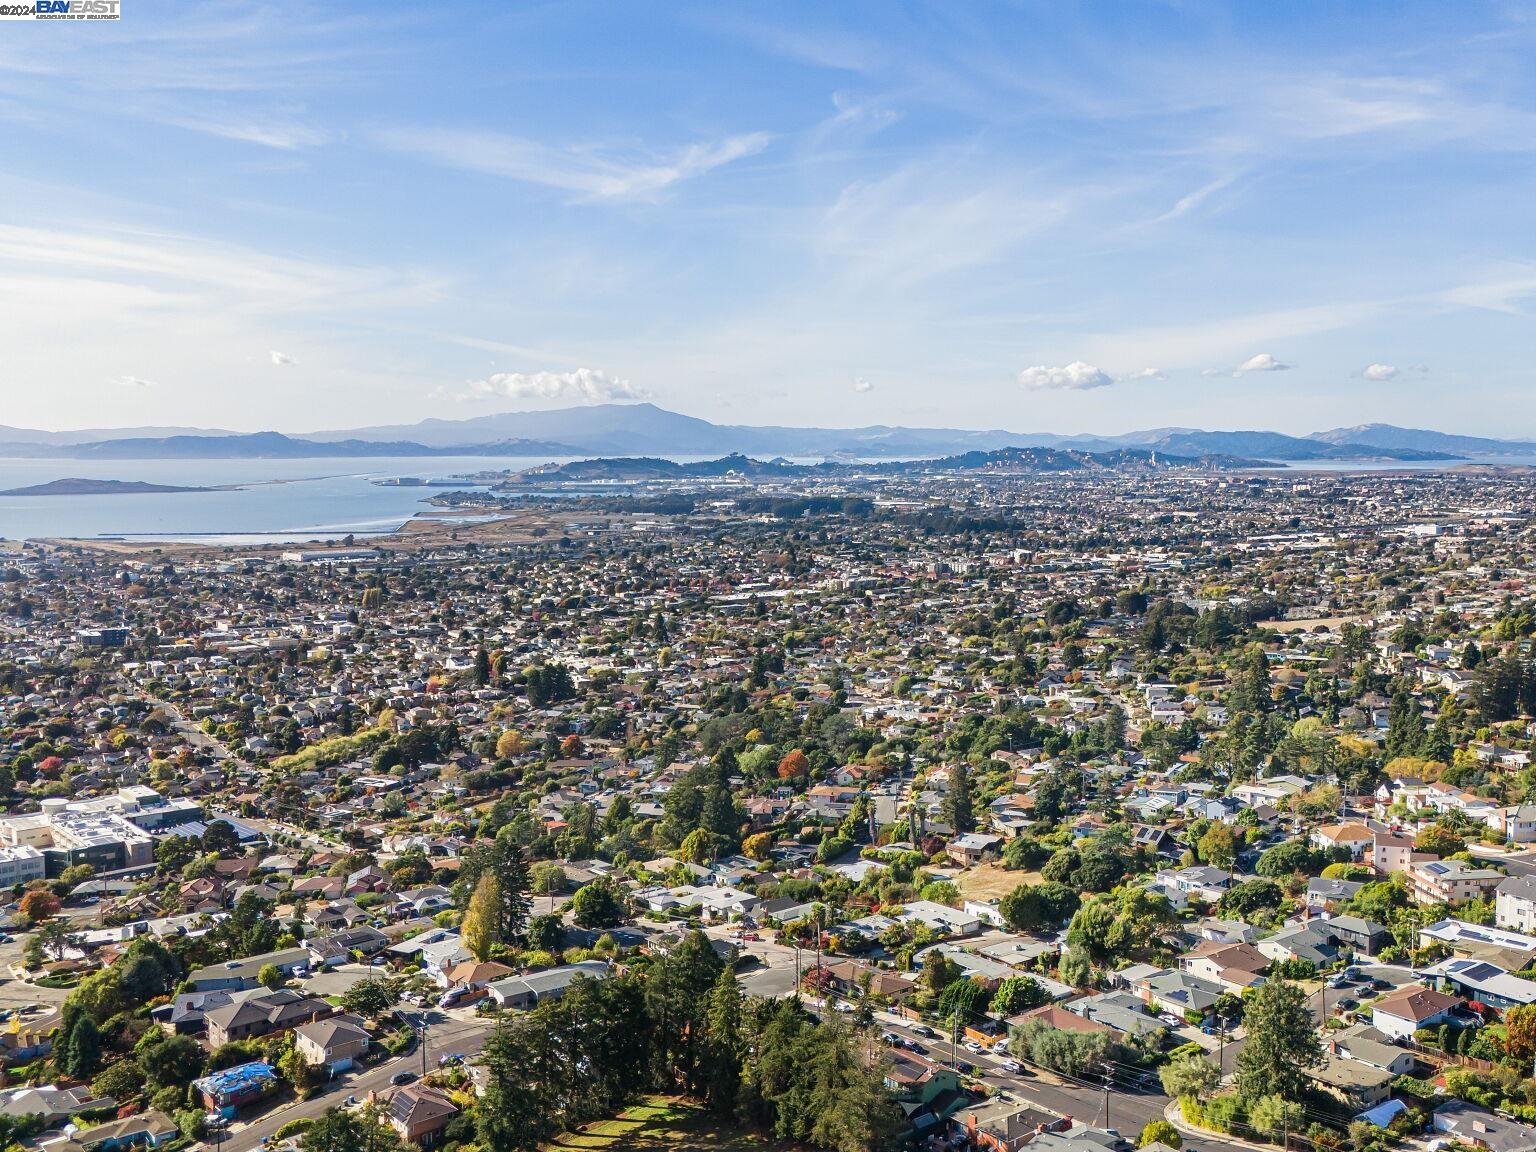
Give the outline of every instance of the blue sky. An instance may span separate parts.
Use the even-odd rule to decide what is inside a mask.
[[[843,425],[885,423],[1107,432],[1170,424],[1305,431],[1375,420],[1478,433],[1536,435],[1536,10],[1524,5],[1354,4],[415,4],[257,5],[126,0],[119,24],[0,24],[0,424],[59,427],[159,422],[287,431],[637,398],[723,422]]]

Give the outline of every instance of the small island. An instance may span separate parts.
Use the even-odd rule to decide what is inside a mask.
[[[65,478],[41,484],[1,491],[0,496],[14,497],[31,496],[122,495],[211,492],[225,489],[213,487],[194,487],[169,485],[138,481],[125,481],[82,478]]]

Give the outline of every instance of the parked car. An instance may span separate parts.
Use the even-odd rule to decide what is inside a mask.
[[[416,1073],[409,1071],[401,1071],[390,1077],[390,1085],[398,1086],[408,1084],[418,1079]]]
[[[1023,1070],[1022,1065],[1013,1059],[1009,1059],[1002,1062],[1001,1066],[1002,1070],[1011,1074],[1020,1074]]]

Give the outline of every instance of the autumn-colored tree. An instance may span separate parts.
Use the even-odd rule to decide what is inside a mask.
[[[1505,1017],[1506,1039],[1506,1048],[1509,1058],[1523,1066],[1529,1066],[1536,1057],[1536,1005],[1521,1005],[1511,1008]]]
[[[585,750],[584,744],[578,735],[573,733],[562,740],[560,747],[562,756],[568,758],[574,758],[582,756]]]
[[[797,748],[787,753],[779,762],[777,769],[777,774],[780,779],[786,780],[806,775],[810,767],[808,758],[804,752]]]
[[[61,901],[50,892],[44,889],[35,889],[22,896],[18,911],[30,923],[35,924],[50,919],[58,913],[61,907]]]
[[[501,898],[500,884],[493,870],[486,869],[481,875],[468,904],[460,928],[460,934],[465,946],[478,961],[487,961],[493,949],[500,941],[499,927]]]
[[[512,758],[523,754],[526,750],[526,742],[521,733],[513,729],[507,729],[498,737],[495,747],[497,758]]]
[[[768,860],[773,840],[771,833],[762,832],[748,836],[743,842],[743,851],[746,855],[755,860]]]

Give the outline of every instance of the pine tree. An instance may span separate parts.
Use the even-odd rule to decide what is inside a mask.
[[[741,1076],[741,1063],[744,1049],[741,1032],[742,999],[735,973],[726,967],[721,972],[711,991],[707,1019],[709,1058],[705,1091],[710,1107],[721,1115],[733,1115],[737,1107]]]
[[[942,805],[942,812],[946,820],[958,835],[970,832],[976,827],[967,765],[960,761],[952,768],[949,787]]]

